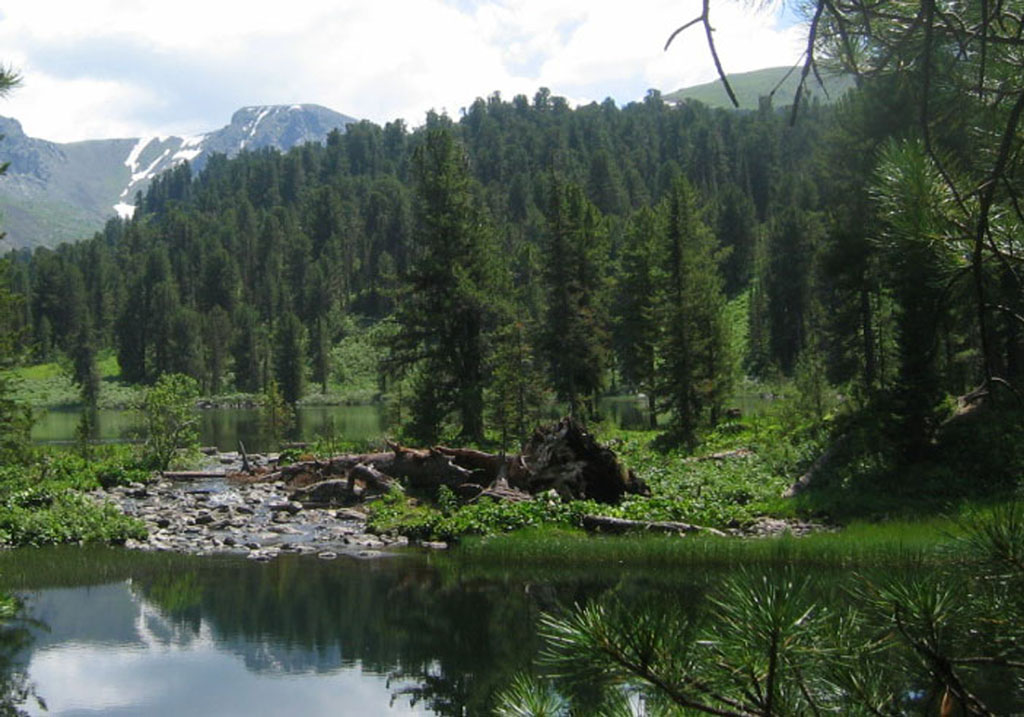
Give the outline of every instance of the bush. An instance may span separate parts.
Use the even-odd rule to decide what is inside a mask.
[[[180,448],[195,453],[198,449],[198,418],[195,412],[194,402],[199,393],[198,383],[191,377],[180,374],[164,374],[145,392],[140,408],[144,416],[145,436],[143,455],[146,464],[157,470],[166,470]]]

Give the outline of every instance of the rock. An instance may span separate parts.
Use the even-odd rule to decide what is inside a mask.
[[[433,550],[448,550],[448,543],[441,541],[422,541],[419,546]]]
[[[356,509],[348,508],[342,508],[335,511],[334,515],[336,519],[340,520],[363,521],[366,519],[366,514]]]
[[[338,558],[337,553],[330,551],[322,551],[317,554],[318,558],[326,560],[332,560]]]

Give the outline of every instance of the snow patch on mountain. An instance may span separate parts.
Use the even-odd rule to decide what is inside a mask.
[[[133,216],[135,199],[161,173],[187,162],[194,172],[200,172],[212,155],[220,154],[232,157],[243,151],[274,149],[283,152],[307,142],[323,142],[331,131],[344,129],[357,120],[314,104],[249,106],[236,111],[227,125],[214,131],[183,137],[151,136],[60,144],[26,136],[17,120],[0,116],[0,133],[6,137],[0,144],[0,162],[11,162],[0,188],[0,209],[5,213],[6,243],[15,247],[40,245],[53,246],[62,241],[75,241],[99,229],[113,213],[120,217]]]
[[[122,202],[119,202],[113,206],[116,213],[121,219],[129,219],[133,217],[136,209],[135,205]]]
[[[124,161],[124,165],[127,166],[134,176],[137,171],[139,158],[144,150],[152,140],[154,138],[140,138]]]

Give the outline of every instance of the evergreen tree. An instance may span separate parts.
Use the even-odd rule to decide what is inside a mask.
[[[230,351],[232,329],[230,316],[226,310],[218,305],[202,318],[202,341],[205,351],[205,375],[207,379],[206,387],[210,394],[217,395],[224,389],[224,379],[229,367]]]
[[[274,336],[274,375],[284,400],[293,406],[302,396],[305,390],[306,370],[306,343],[305,330],[297,316],[289,312],[282,316],[276,328]]]
[[[767,241],[766,260],[764,266],[766,273],[760,281],[767,303],[771,359],[784,375],[791,375],[798,356],[805,345],[807,325],[812,299],[813,271],[820,232],[820,227],[815,217],[798,206],[787,205],[770,225]]]
[[[491,372],[493,377],[487,394],[491,425],[499,431],[502,451],[507,451],[514,440],[518,445],[526,440],[529,432],[539,419],[541,409],[545,401],[545,386],[543,370],[530,342],[530,333],[522,321],[514,321],[503,326],[495,335],[495,349],[491,359]]]
[[[660,334],[656,280],[659,271],[657,251],[664,230],[660,215],[645,207],[635,214],[627,227],[620,263],[616,292],[615,340],[619,366],[623,379],[631,389],[646,393],[651,428],[657,428],[657,351]]]
[[[82,400],[87,410],[96,408],[100,391],[101,381],[96,361],[96,348],[93,333],[88,322],[80,326],[75,338],[71,357],[72,363],[73,381],[78,386]]]
[[[725,315],[723,284],[717,261],[715,239],[700,217],[694,191],[684,179],[679,179],[667,200],[666,226],[660,258],[663,266],[661,309],[663,332],[660,354],[660,390],[671,413],[670,432],[674,438],[692,446],[696,441],[697,429],[705,422],[715,423],[732,386],[733,372]]]
[[[607,253],[607,233],[603,218],[578,185],[557,180],[553,182],[550,209],[544,247],[543,279],[547,296],[547,312],[543,329],[543,347],[551,370],[551,382],[560,399],[567,403],[571,414],[586,420],[594,415],[596,397],[603,384],[607,355],[607,317],[605,306],[606,279],[602,260]]]
[[[880,162],[878,184],[884,226],[884,247],[898,304],[897,321],[899,352],[899,372],[897,392],[897,408],[902,424],[899,433],[909,458],[919,458],[926,448],[935,427],[936,408],[941,396],[941,377],[939,367],[939,334],[945,313],[946,282],[957,265],[956,255],[944,240],[947,221],[944,211],[953,201],[941,179],[937,169],[918,143],[893,143],[886,148]]]
[[[415,190],[415,228],[410,263],[398,301],[397,315],[400,331],[392,345],[391,365],[417,371],[413,409],[412,434],[423,441],[434,441],[440,434],[443,422],[450,413],[458,413],[463,438],[476,441],[483,438],[483,392],[486,380],[487,337],[493,326],[495,311],[495,291],[502,278],[494,265],[495,259],[490,231],[480,208],[475,204],[465,154],[447,128],[430,131],[414,153],[412,167]]]

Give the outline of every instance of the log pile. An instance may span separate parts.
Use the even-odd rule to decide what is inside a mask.
[[[520,455],[495,454],[469,449],[438,446],[427,449],[415,449],[389,442],[387,452],[339,455],[325,460],[302,461],[259,476],[236,474],[230,477],[245,481],[283,481],[292,492],[292,499],[311,505],[333,505],[349,503],[385,493],[397,484],[408,491],[434,494],[443,484],[465,500],[487,497],[503,500],[525,500],[536,494],[553,490],[564,500],[589,499],[608,504],[615,504],[627,493],[649,495],[648,487],[619,461],[613,451],[601,445],[574,419],[566,418],[554,424],[536,429]]]

